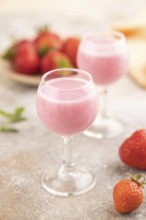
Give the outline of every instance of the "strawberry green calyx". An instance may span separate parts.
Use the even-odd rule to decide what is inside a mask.
[[[8,60],[12,60],[15,54],[15,49],[12,47],[9,48],[3,53],[1,57],[4,59]]]
[[[71,63],[67,60],[62,59],[60,60],[59,60],[58,64],[58,68],[72,68],[73,67]],[[61,71],[59,74],[60,76],[65,77],[73,74],[72,73],[72,72],[68,70],[69,71]]]
[[[39,48],[38,49],[38,54],[41,59],[44,55],[53,50],[57,50],[56,49],[55,47],[49,47],[46,45],[44,45]]]
[[[131,178],[129,179],[135,182],[140,186],[144,188],[144,186],[146,183],[146,176],[142,173],[139,174],[135,177],[134,178],[131,174],[127,173],[127,175]]]
[[[63,59],[61,59],[56,63],[58,64],[58,68],[64,68],[71,67],[69,68],[73,67],[71,63],[67,60]]]

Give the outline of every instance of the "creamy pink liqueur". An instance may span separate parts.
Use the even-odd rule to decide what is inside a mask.
[[[83,131],[91,125],[95,118],[98,110],[98,100],[97,95],[93,86],[86,86],[87,81],[76,78],[58,78],[51,80],[44,83],[39,90],[37,96],[37,110],[40,118],[49,130],[64,136],[70,136],[74,134],[79,133]]]
[[[80,43],[77,59],[78,67],[87,71],[91,74],[93,78],[95,83],[101,85],[105,85],[113,83],[127,73],[128,59],[128,54],[126,45],[123,41],[123,39],[120,41],[111,37],[112,38],[106,38],[106,37],[101,39],[99,38],[94,38],[89,42],[85,40]]]

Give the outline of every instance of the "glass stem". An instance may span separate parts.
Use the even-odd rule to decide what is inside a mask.
[[[106,87],[101,87],[99,88],[100,100],[100,112],[99,113],[101,118],[107,118],[108,117],[107,108],[107,94],[108,92]]]
[[[59,175],[61,179],[62,178],[69,177],[69,174],[75,170],[75,165],[72,155],[72,149],[70,143],[71,143],[73,138],[71,137],[62,136],[64,144],[64,148],[63,163],[59,171]]]

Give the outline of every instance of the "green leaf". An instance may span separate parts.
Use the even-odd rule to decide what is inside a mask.
[[[0,110],[0,115],[8,119],[11,118],[12,114],[9,113],[2,110]]]
[[[18,129],[11,127],[6,127],[0,126],[0,132],[18,132]]]
[[[0,110],[0,115],[4,117],[6,119],[4,123],[0,126],[0,132],[17,132],[18,130],[12,127],[9,126],[14,123],[19,122],[26,120],[26,119],[23,115],[24,109],[25,111],[24,107],[20,107],[16,108],[13,112],[14,113],[9,113],[2,110]]]
[[[25,109],[23,107],[19,107],[17,108],[16,108],[13,114],[14,117],[16,118],[20,118],[22,115]]]

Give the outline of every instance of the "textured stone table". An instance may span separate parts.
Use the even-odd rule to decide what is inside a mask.
[[[62,142],[60,137],[49,132],[38,119],[35,109],[35,104],[36,88],[28,87],[9,80],[0,70],[0,104],[0,108],[11,111],[18,106],[24,106],[26,109],[25,113],[27,120],[18,125],[20,132],[15,134],[11,133],[0,133],[0,220],[112,220],[116,219],[137,220],[146,220],[146,202],[144,202],[141,208],[129,215],[121,216],[113,209],[112,190],[116,182],[126,176],[123,174],[129,172],[136,175],[139,171],[130,168],[124,165],[120,160],[118,154],[119,147],[123,140],[136,129],[142,127],[146,127],[146,91],[141,89],[136,85],[127,77],[122,79],[111,87],[109,93],[109,109],[113,116],[121,118],[126,123],[125,132],[115,138],[104,140],[97,140],[88,138],[81,134],[75,138],[72,144],[74,155],[76,162],[84,167],[88,168],[94,172],[97,178],[97,184],[93,190],[83,195],[76,197],[63,198],[54,196],[46,192],[41,185],[41,176],[47,169],[50,173],[59,167],[61,163]],[[7,29],[11,27],[5,19],[1,23],[1,27],[4,31],[1,39],[5,39],[5,44],[8,42],[5,37],[7,33]],[[29,32],[31,28],[26,21],[23,27]],[[11,32],[19,25],[22,21],[18,20]],[[0,41],[1,48],[4,42]]]
[[[25,106],[26,110],[27,121],[18,125],[20,132],[15,134],[11,133],[0,133],[0,220],[54,220],[80,220],[123,219],[142,220],[146,219],[145,201],[141,208],[132,214],[123,217],[116,213],[113,207],[112,194],[112,190],[115,183],[124,176],[124,173],[128,172],[135,174],[139,171],[126,167],[120,160],[118,154],[118,149],[124,138],[128,135],[135,129],[139,127],[145,127],[146,99],[146,91],[142,90],[132,83],[129,78],[125,77],[110,88],[109,99],[110,110],[115,116],[119,116],[126,124],[126,128],[125,133],[115,138],[104,140],[97,140],[85,137],[84,135],[80,135],[75,138],[73,143],[74,155],[77,163],[92,170],[97,177],[97,185],[93,190],[81,196],[67,198],[57,197],[49,194],[43,189],[40,182],[43,172],[47,170],[51,172],[52,170],[56,169],[60,166],[61,162],[62,143],[59,137],[50,133],[41,123],[37,117],[35,109],[35,102],[36,88],[32,88],[17,84],[1,76],[0,83],[0,107],[4,109],[11,110],[15,107],[20,106]]]

